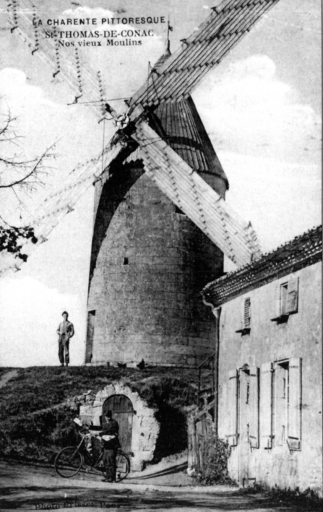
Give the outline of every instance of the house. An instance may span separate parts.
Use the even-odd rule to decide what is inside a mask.
[[[229,462],[230,476],[245,486],[255,482],[285,488],[313,489],[321,493],[322,487],[322,354],[321,331],[321,283],[322,229],[321,225],[257,260],[208,284],[203,291],[204,302],[210,305],[219,320],[218,358],[215,364],[218,371],[218,434],[221,439],[226,439],[231,447]]]

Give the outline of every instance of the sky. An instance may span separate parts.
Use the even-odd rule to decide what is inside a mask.
[[[264,253],[321,223],[321,14],[318,0],[281,0],[223,60],[220,65],[208,74],[192,94],[195,103],[230,183],[227,201],[246,220],[252,222]],[[93,219],[93,187],[80,200],[76,208],[54,230],[46,243],[33,253],[21,271],[0,280],[0,366],[58,365],[56,331],[63,310],[68,310],[77,331],[71,345],[71,364],[82,364],[84,359],[86,328],[86,302]],[[61,185],[75,166],[98,154],[115,130],[111,123],[99,123],[96,114],[88,104],[70,105],[75,95],[61,78],[53,79],[51,71],[15,32],[11,34],[6,25],[5,1],[0,6],[0,105],[2,115],[8,107],[17,116],[16,131],[24,137],[20,140],[21,150],[28,156],[37,155],[56,141],[52,174],[46,177],[46,186],[30,197],[23,197],[27,210],[19,211],[13,195],[7,192],[0,195],[0,215],[13,223],[25,218],[50,191]],[[46,0],[38,3],[42,20],[57,18],[61,15],[77,17],[150,16],[169,17],[173,30],[171,34],[171,51],[200,24],[217,2],[208,3],[204,0],[118,1],[102,2],[95,0],[74,2]],[[145,39],[141,47],[90,48],[84,53],[91,66],[102,70],[108,98],[129,97],[141,86],[147,75],[148,63],[153,64],[165,49],[165,23],[154,26],[154,36]],[[123,101],[115,101],[115,108],[124,108]],[[226,262],[227,270],[235,267]]]

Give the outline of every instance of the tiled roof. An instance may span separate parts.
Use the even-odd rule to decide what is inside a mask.
[[[146,173],[167,196],[238,266],[250,262],[252,258],[260,257],[260,251],[256,235],[250,224],[243,221],[237,213],[233,211],[220,195],[216,192],[163,140],[157,134],[144,120],[137,124],[137,128],[132,136],[139,144]]]
[[[297,237],[269,253],[264,255],[258,260],[224,276],[210,283],[204,288],[202,293],[205,301],[215,306],[219,306],[225,303],[239,295],[273,280],[310,265],[322,259],[322,226],[319,226]]]
[[[280,0],[224,0],[219,6],[213,9],[211,14],[189,38],[183,41],[178,50],[167,59],[158,69],[153,80],[149,78],[146,82],[133,97],[130,104],[134,106],[140,104],[144,106],[157,105],[163,101],[174,101],[188,96],[209,70],[220,63],[225,56],[251,28],[266,11],[276,4]]]

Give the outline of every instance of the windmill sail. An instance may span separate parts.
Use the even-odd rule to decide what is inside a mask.
[[[170,101],[175,101],[188,96],[209,70],[221,62],[225,56],[252,27],[266,11],[276,4],[279,0],[224,0],[189,38],[183,41],[181,47],[155,70],[150,78],[132,98],[130,102],[130,122],[137,127],[131,136],[139,145],[147,174],[152,177],[160,189],[193,220],[207,236],[219,246],[228,257],[238,265],[247,263],[261,255],[256,235],[250,225],[241,220],[189,165],[177,154],[140,118],[146,107]],[[34,218],[35,233],[40,243],[69,211],[98,175],[98,164],[102,159],[102,153],[98,158],[83,167],[83,171],[71,175],[71,181],[59,191],[49,196],[42,206],[43,210]],[[30,31],[33,26],[33,15],[25,0],[20,0],[25,8],[24,12],[18,16],[14,9],[11,22],[13,27],[17,28],[30,45],[35,44],[36,53],[48,64],[56,68],[59,62],[50,58],[50,52],[55,50],[55,42],[40,44],[36,32],[34,43]],[[71,65],[70,56],[59,53],[60,71],[76,93],[88,91],[87,95],[91,99],[95,89],[91,74],[85,69],[85,79],[78,73],[78,66]],[[23,261],[2,250],[0,264],[0,275],[4,275],[8,270],[18,268]],[[104,151],[104,168],[109,167],[126,143],[109,142],[108,151]],[[98,80],[99,94],[95,93],[95,98],[101,98],[101,105],[95,104],[95,108],[102,112],[104,101],[101,82]],[[27,255],[36,247],[26,240],[24,248]]]
[[[53,37],[46,38],[39,30],[37,24],[39,19],[36,9],[29,0],[19,0],[10,4],[9,17],[9,22],[11,29],[16,31],[29,46],[33,55],[43,61],[52,71],[54,78],[63,78],[75,95],[75,104],[82,96],[82,102],[86,101],[92,109],[94,109],[97,115],[102,117],[104,110],[104,97],[102,78],[100,72],[96,72],[83,60],[77,46],[73,49],[66,49],[60,46],[58,36],[55,28],[47,27],[47,31],[52,31]]]
[[[28,256],[43,242],[45,241],[51,232],[67,214],[71,212],[77,202],[93,183],[97,179],[102,175],[102,169],[106,170],[119,154],[124,147],[122,144],[117,144],[107,148],[97,157],[84,164],[70,174],[69,178],[65,181],[64,186],[50,194],[40,206],[30,224],[34,229],[35,236],[38,242],[34,244],[28,239],[22,239],[20,244],[22,253]],[[23,262],[21,258],[16,258],[14,254],[3,250],[0,254],[0,277],[11,271],[18,271]]]
[[[139,144],[146,173],[155,183],[234,263],[240,266],[247,263],[261,255],[256,235],[250,224],[243,221],[227,204],[216,191],[211,188],[166,142],[159,138],[157,134],[145,121],[139,123],[133,137]]]
[[[210,186],[169,146],[158,135],[148,124],[140,119],[131,137],[139,144],[141,157],[147,174],[156,184],[233,262],[240,266],[247,263],[261,255],[260,249],[256,235],[250,224],[244,222]],[[110,143],[107,149],[96,158],[84,164],[76,171],[70,174],[69,178],[62,187],[48,196],[40,206],[31,222],[38,241],[35,245],[28,240],[22,240],[22,252],[29,256],[41,243],[45,241],[50,233],[67,214],[71,212],[79,199],[88,189],[98,177],[104,174],[125,147],[124,141],[114,144]],[[0,276],[4,275],[9,271],[19,270],[24,260],[17,258],[12,254],[2,250],[0,261]]]
[[[157,105],[161,102],[175,101],[183,97],[187,97],[199,83],[208,71],[220,63],[230,50],[249,32],[252,27],[266,11],[276,4],[280,0],[224,0],[219,6],[214,8],[210,15],[191,36],[183,41],[181,46],[154,72],[153,79],[149,79],[132,98],[130,103],[133,107],[139,104],[145,106]]]

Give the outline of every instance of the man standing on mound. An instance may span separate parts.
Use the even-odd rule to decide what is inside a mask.
[[[59,341],[59,347],[58,354],[61,366],[64,366],[64,361],[67,367],[69,363],[69,341],[73,336],[75,332],[74,327],[72,323],[68,321],[68,314],[65,310],[62,314],[63,320],[59,325],[57,332],[59,336],[58,343]]]

